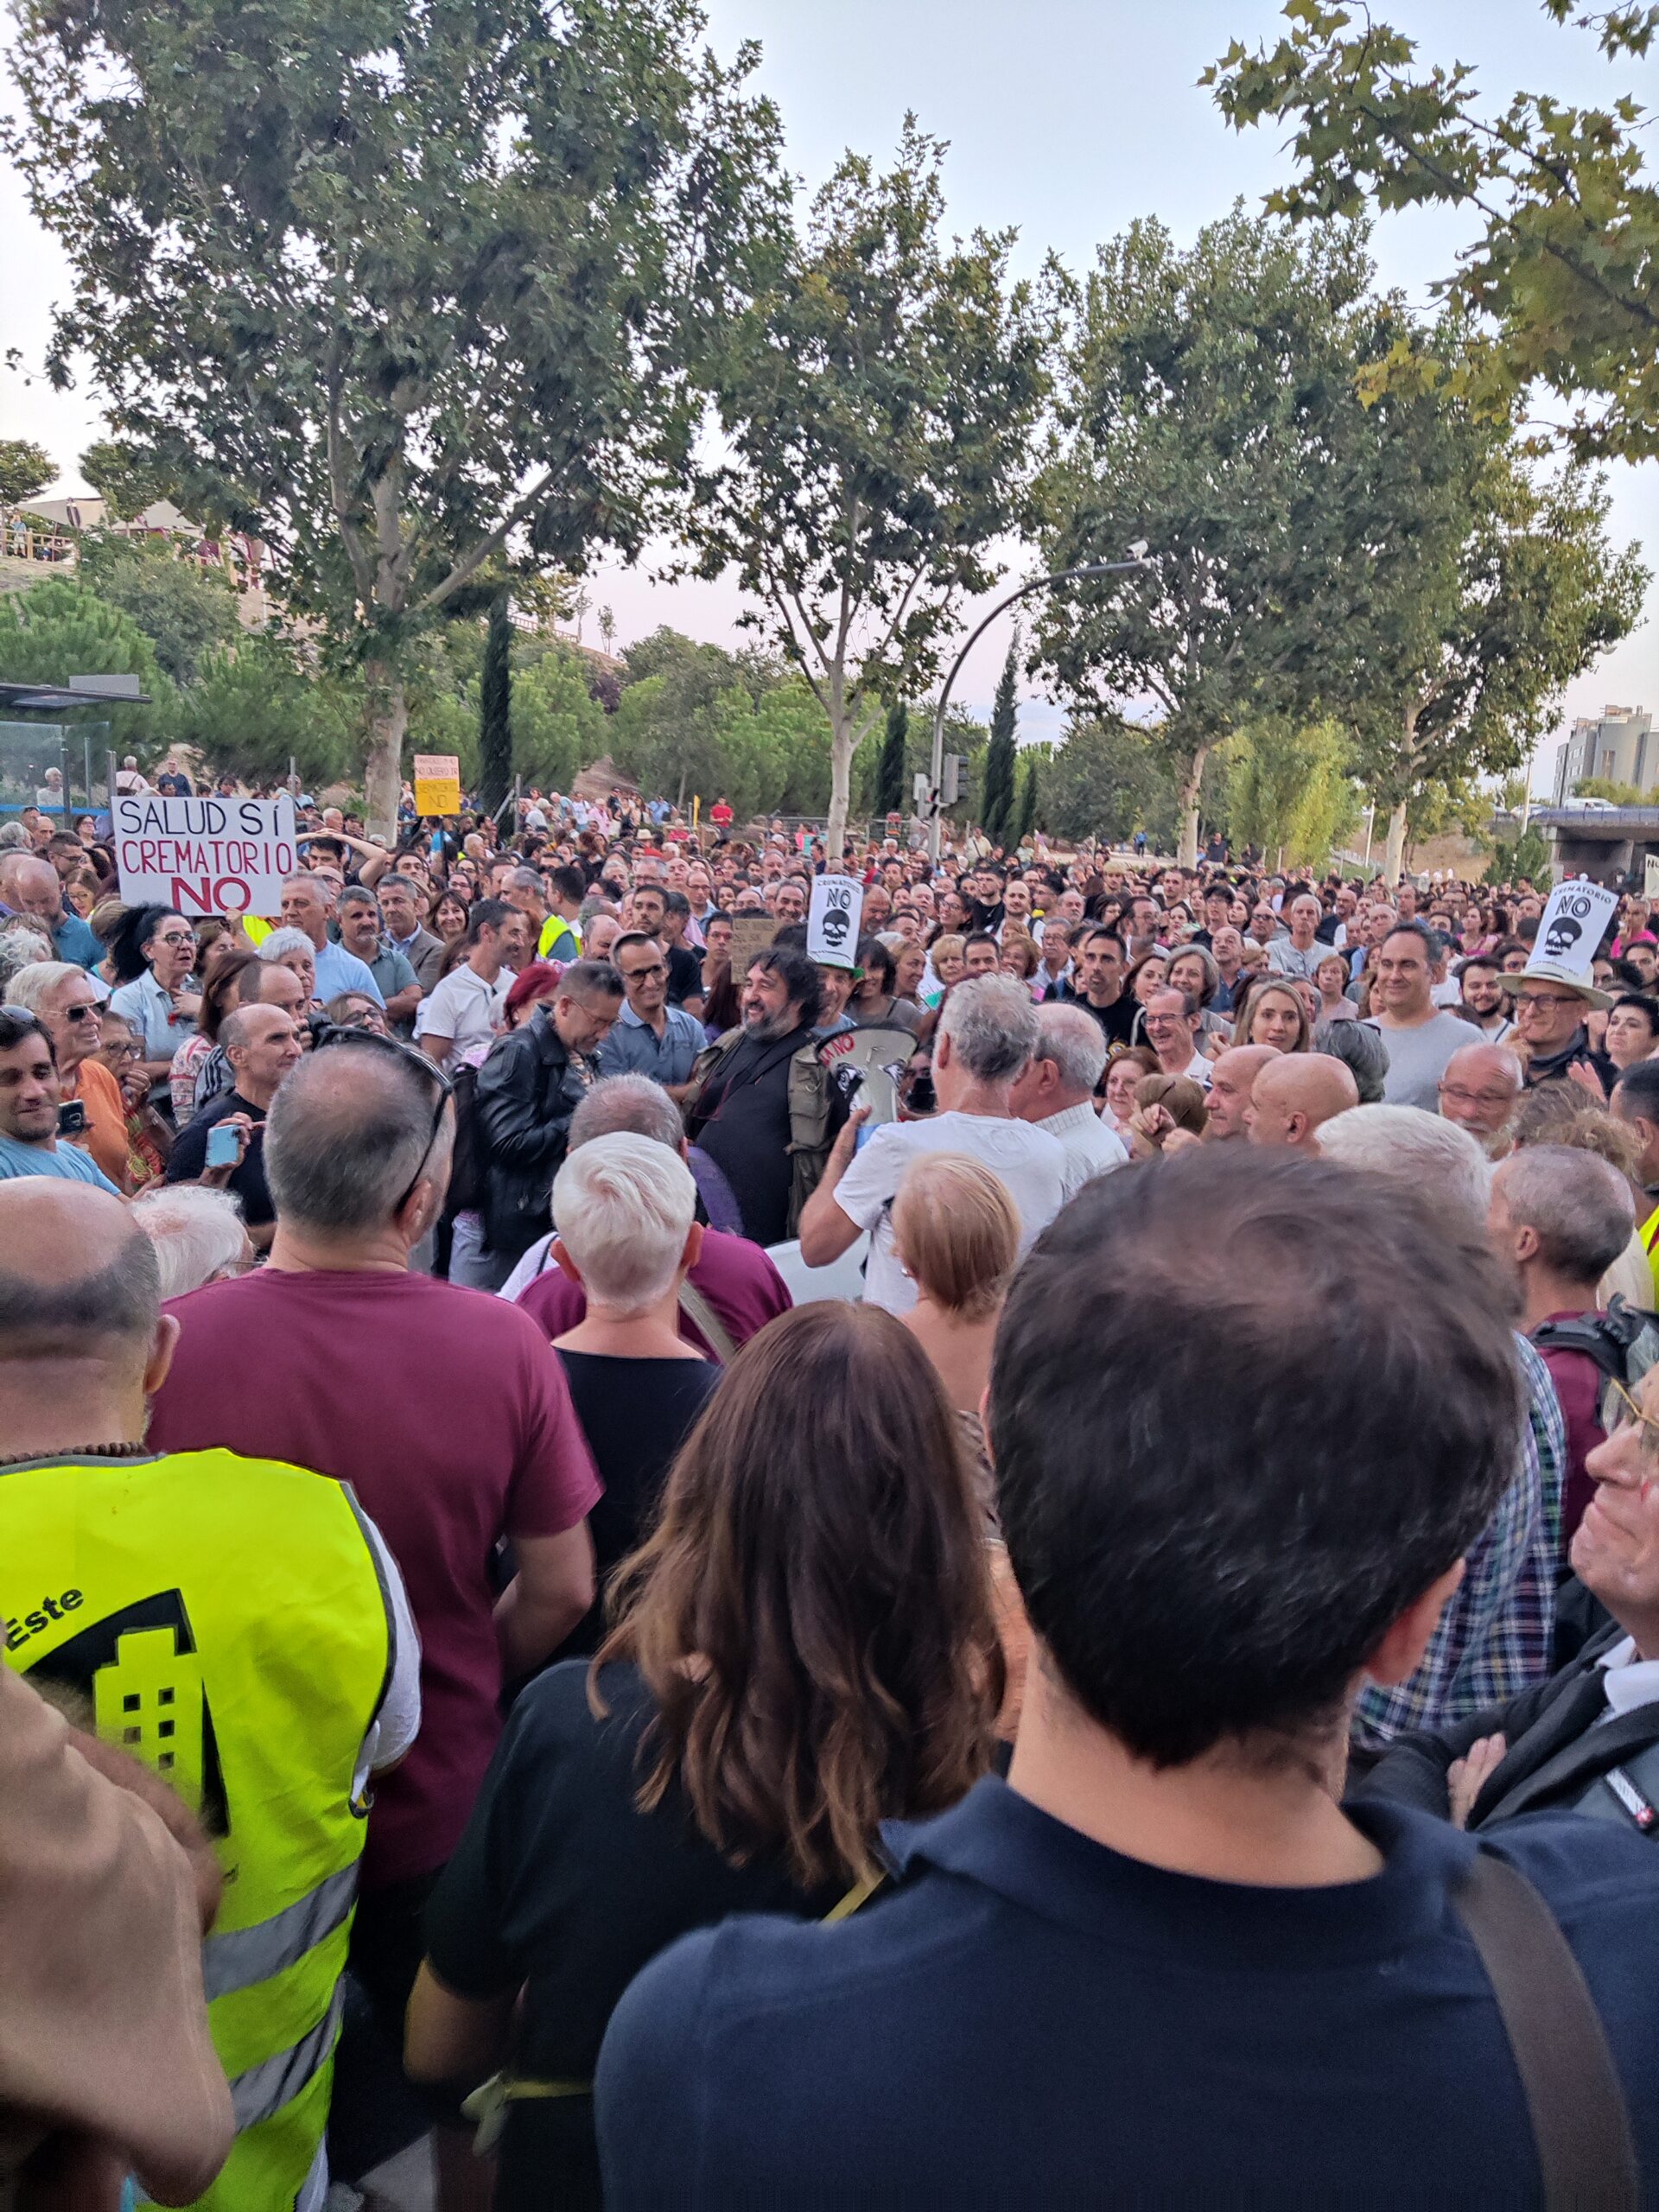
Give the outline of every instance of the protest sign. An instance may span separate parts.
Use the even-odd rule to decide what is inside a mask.
[[[808,917],[808,957],[816,963],[848,968],[856,965],[856,951],[863,894],[862,885],[854,877],[827,874],[814,880]]]
[[[458,756],[416,756],[413,760],[414,800],[416,814],[421,817],[457,814],[461,804]]]
[[[1644,895],[1650,901],[1659,899],[1659,856],[1649,855],[1644,859]]]
[[[1589,982],[1592,959],[1618,908],[1618,893],[1584,879],[1567,879],[1555,887],[1544,908],[1532,957],[1529,959],[1527,973],[1557,973],[1562,980]]]
[[[121,899],[126,906],[166,904],[188,917],[208,914],[276,916],[280,911],[282,883],[298,866],[293,799],[286,795],[274,800],[168,797],[148,792],[116,795],[111,801],[112,832]]]
[[[754,957],[772,944],[779,925],[770,915],[744,914],[734,917],[731,953],[732,975],[741,986]]]

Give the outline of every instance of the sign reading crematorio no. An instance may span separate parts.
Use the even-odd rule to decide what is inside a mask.
[[[288,795],[273,800],[165,796],[145,792],[116,795],[111,801],[112,835],[122,902],[127,906],[164,904],[186,915],[276,915],[280,910],[282,882],[298,867],[294,802]]]

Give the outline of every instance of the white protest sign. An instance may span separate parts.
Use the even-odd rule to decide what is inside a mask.
[[[854,877],[827,874],[814,880],[809,911],[807,947],[808,957],[815,963],[849,968],[855,965],[863,895],[862,885]]]
[[[116,796],[112,801],[112,830],[121,898],[124,905],[165,904],[188,917],[213,914],[274,917],[280,912],[281,884],[298,867],[294,802],[289,795],[270,801],[210,797],[181,798],[147,792]]]
[[[1589,981],[1592,958],[1618,906],[1618,894],[1584,879],[1567,879],[1553,891],[1541,917],[1529,969],[1546,964]]]
[[[1659,856],[1649,855],[1644,859],[1644,895],[1650,901],[1659,899]]]

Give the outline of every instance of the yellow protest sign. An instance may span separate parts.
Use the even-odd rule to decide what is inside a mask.
[[[458,756],[416,756],[413,760],[415,809],[418,816],[453,815],[460,811],[461,798]]]

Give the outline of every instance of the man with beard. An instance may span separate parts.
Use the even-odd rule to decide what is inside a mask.
[[[764,1246],[783,1242],[791,1234],[804,1201],[816,1185],[836,1129],[845,1116],[836,1088],[818,1060],[812,1032],[821,1012],[822,986],[817,969],[802,949],[773,944],[750,964],[742,996],[742,1023],[721,1038],[700,1060],[685,1107],[688,1135],[723,1172],[737,1199],[746,1236]]]

